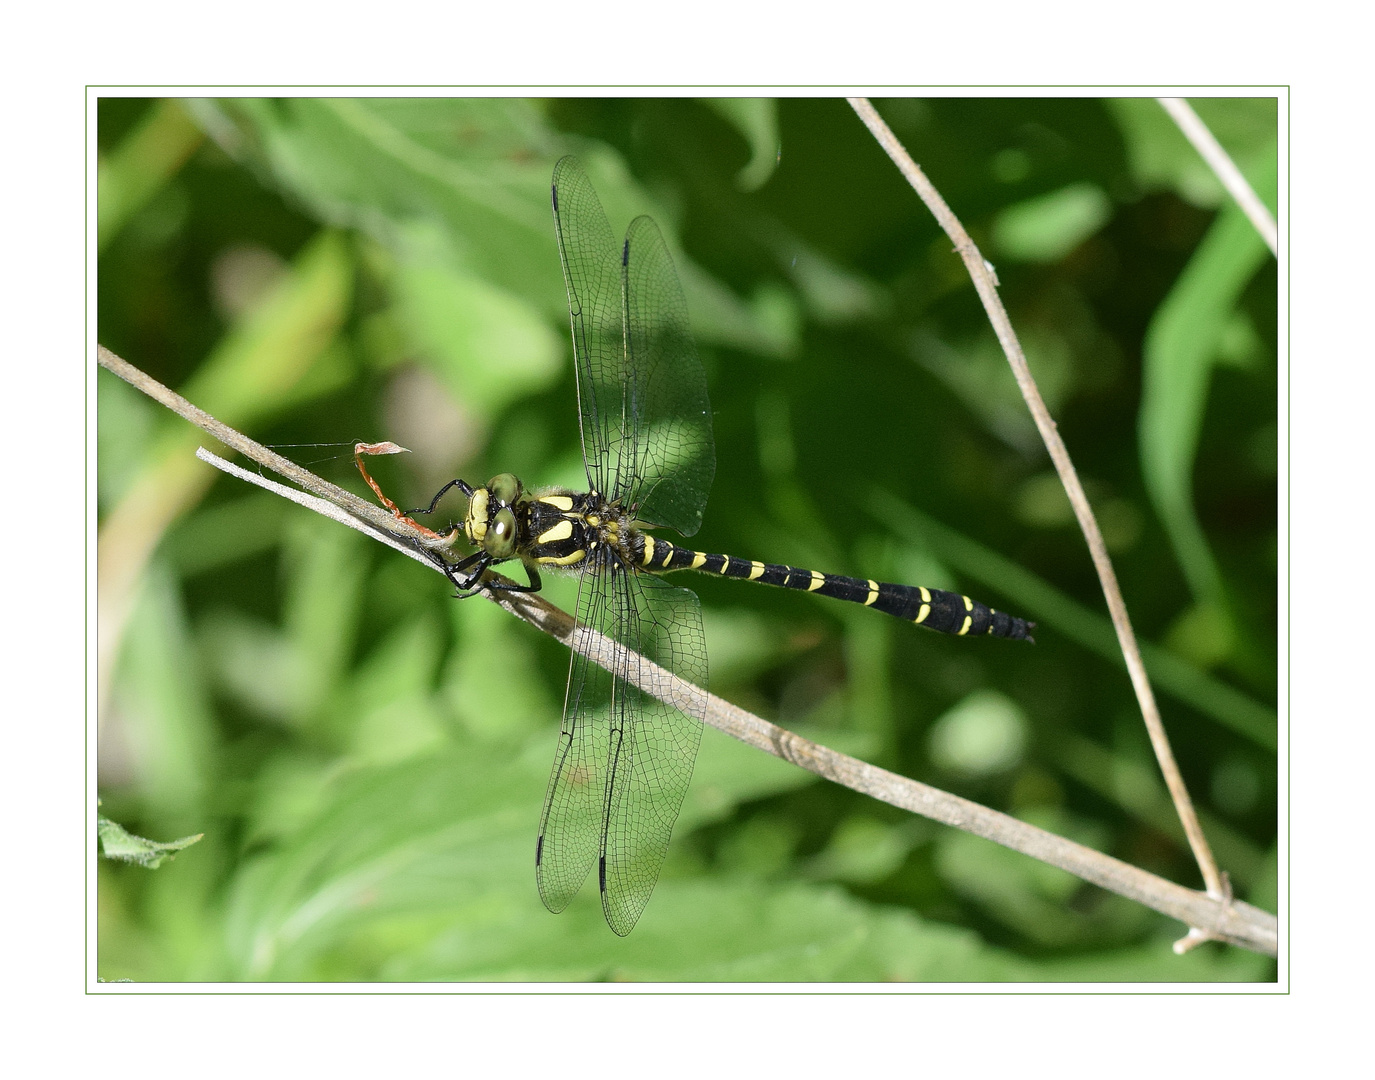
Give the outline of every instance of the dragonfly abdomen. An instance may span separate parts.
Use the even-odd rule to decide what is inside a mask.
[[[655,573],[687,569],[804,591],[864,605],[939,632],[960,636],[992,636],[1031,641],[1030,630],[1034,624],[991,608],[964,595],[942,590],[863,579],[691,550],[641,533],[637,540],[643,538],[643,549],[634,553],[637,564]]]

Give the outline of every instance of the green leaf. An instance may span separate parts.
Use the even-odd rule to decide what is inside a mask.
[[[177,585],[160,559],[153,561],[144,577],[142,591],[128,623],[122,645],[111,702],[115,707],[103,735],[128,747],[135,783],[149,804],[165,814],[198,811],[213,781],[217,759],[218,731]]]
[[[339,712],[350,717],[352,757],[371,762],[393,762],[442,745],[446,742],[446,716],[434,700],[430,689],[442,646],[436,618],[428,612],[397,627],[363,662],[343,693],[349,704]]]
[[[972,904],[1021,935],[1044,946],[1067,945],[1100,935],[1108,939],[1137,933],[1152,920],[1159,918],[1147,909],[1108,893],[1092,891],[1092,904],[1070,904],[1071,899],[1084,885],[1081,880],[1065,871],[959,830],[944,830],[938,836],[936,865],[942,877]],[[1041,827],[1089,846],[1102,848],[1103,828],[1058,809],[1039,807],[1020,816]]]
[[[672,243],[672,219],[634,184],[623,164],[608,148],[590,143],[579,145],[549,127],[530,102],[517,99],[242,99],[195,102],[197,117],[239,155],[254,162],[326,222],[363,230],[392,252],[401,264],[445,268],[473,294],[465,304],[470,320],[478,298],[503,295],[506,309],[519,303],[563,330],[567,324],[566,296],[552,233],[549,186],[552,164],[563,153],[576,149],[617,232],[637,214],[651,212]],[[796,336],[760,317],[731,291],[675,250],[675,261],[686,292],[694,330],[700,340],[757,347],[778,355],[792,350]],[[523,356],[542,356],[541,346],[525,343]],[[497,333],[488,318],[479,336]],[[528,325],[531,315],[522,312],[514,325]],[[527,360],[543,372],[543,360]],[[461,361],[470,369],[478,356]]]
[[[532,860],[534,828],[547,774],[549,739],[541,737],[517,758],[472,746],[387,768],[362,770],[338,782],[322,813],[294,837],[253,862],[229,898],[227,955],[240,963],[227,977],[269,980],[335,978],[518,980],[526,979],[756,980],[760,979],[1025,978],[1023,963],[979,944],[972,934],[870,906],[831,887],[678,876],[688,868],[681,858],[671,859],[645,915],[630,938],[619,939],[606,927],[592,879],[564,913],[555,917],[542,909],[534,886]],[[810,783],[809,775],[743,747],[774,779],[731,781],[715,758],[731,739],[705,746],[704,789],[725,784],[760,795],[790,774]]]
[[[563,914],[516,923],[511,914],[491,908],[483,921],[438,935],[426,951],[387,966],[384,977],[407,980],[683,982],[998,981],[1026,979],[1032,969],[1024,961],[981,943],[973,932],[929,923],[908,913],[872,907],[831,886],[738,883],[725,880],[663,880],[632,935],[616,939],[605,925],[595,898],[572,904]]]
[[[294,696],[298,710],[291,718],[298,722],[310,719],[325,703],[347,671],[352,655],[363,602],[363,590],[371,550],[361,536],[351,530],[335,528],[312,515],[295,515],[289,519],[283,554],[286,584],[282,620],[284,633],[302,669]]]
[[[877,883],[897,872],[913,847],[922,837],[928,823],[915,818],[898,826],[861,813],[847,818],[837,826],[827,847],[809,862],[808,874],[819,880],[832,880],[856,883]]]
[[[1105,951],[1090,955],[1050,960],[1038,965],[1037,979],[1048,982],[1122,982],[1163,983],[1274,982],[1273,960],[1259,954],[1218,946],[1198,948],[1182,956],[1173,954],[1169,934],[1161,934],[1156,940],[1140,947]]]
[[[708,727],[704,732],[693,774],[693,779],[675,827],[675,837],[683,836],[693,828],[726,818],[742,803],[798,789],[818,781],[815,775],[772,755],[760,751]]]
[[[751,156],[749,161],[736,177],[736,185],[742,192],[753,192],[762,187],[774,173],[782,150],[779,135],[777,101],[772,98],[704,98],[704,103],[733,125],[750,146]]]
[[[1168,188],[1195,205],[1214,209],[1232,201],[1209,166],[1204,162],[1167,112],[1152,98],[1118,98],[1105,102],[1122,131],[1133,178],[1146,191]],[[1276,98],[1195,98],[1188,102],[1243,171],[1254,180],[1251,173],[1271,155],[1278,120]]]
[[[973,692],[935,721],[930,729],[931,760],[944,768],[970,775],[994,774],[1007,771],[1020,762],[1027,745],[1027,720],[1024,710],[1008,696],[994,690],[982,689]]]
[[[512,756],[466,744],[461,753],[449,752],[381,768],[365,768],[336,779],[317,816],[301,830],[255,860],[239,876],[229,899],[227,917],[228,955],[236,966],[224,976],[237,979],[373,978],[383,958],[412,948],[455,920],[470,921],[484,911],[516,906],[530,912],[541,910],[533,879],[533,843],[548,766],[545,753]],[[388,939],[385,949],[367,948],[347,962],[343,958],[380,934]]]
[[[1196,600],[1222,611],[1227,610],[1222,579],[1191,502],[1193,472],[1213,366],[1243,290],[1260,266],[1272,256],[1242,211],[1232,204],[1223,211],[1152,319],[1144,344],[1143,392],[1138,424],[1143,475],[1149,495],[1168,533],[1177,558]],[[1274,146],[1265,168],[1252,177],[1262,198],[1273,200],[1277,182]]]
[[[1183,829],[1156,765],[1140,761],[1125,753],[1107,749],[1085,738],[1063,735],[1054,746],[1053,755],[1057,765],[1065,774],[1121,807],[1152,828],[1182,844],[1186,843]],[[1263,875],[1263,854],[1253,842],[1224,818],[1203,807],[1198,810],[1200,821],[1219,864],[1227,870],[1239,892],[1243,894]]]
[[[982,420],[987,429],[1009,445],[1030,456],[1040,448],[1040,438],[1014,380],[1010,378],[1005,354],[992,331],[982,327],[974,338],[957,349],[935,335],[920,330],[910,335],[908,346],[911,358],[954,393],[972,414]],[[1059,411],[1073,387],[1073,357],[1064,338],[1033,323],[1020,330],[1021,343],[1030,368],[1048,408],[1053,414]]]
[[[98,167],[98,247],[102,250],[138,210],[142,209],[182,167],[205,137],[178,101],[166,99],[155,103],[139,124]]]
[[[164,860],[174,858],[176,853],[201,840],[204,834],[199,833],[168,842],[151,841],[128,832],[123,826],[102,816],[98,816],[97,829],[102,851],[106,858],[133,863],[149,869],[157,869]]]
[[[223,338],[181,390],[186,397],[225,423],[241,428],[283,409],[291,400],[289,396],[318,360],[343,361],[328,350],[345,316],[351,293],[352,261],[341,235],[325,230],[308,243],[266,300],[256,306]]]
[[[136,389],[101,369],[96,382],[96,407],[103,421],[97,433],[97,479],[100,505],[103,510],[117,502],[128,489],[131,478],[136,475],[147,454],[152,435],[163,422],[159,407]]]
[[[220,420],[245,431],[300,400],[300,391],[317,365],[344,362],[335,341],[350,295],[351,264],[340,236],[323,232],[308,243],[267,299],[222,337],[181,389],[182,395]],[[103,525],[101,545],[131,562],[120,565],[120,575],[133,576],[146,551],[152,549],[167,526],[202,499],[215,475],[192,456],[207,436],[168,413],[160,418],[160,436],[148,441],[147,453]],[[331,383],[327,377],[314,385],[317,391]]]
[[[1081,182],[1009,207],[1000,212],[993,225],[995,242],[999,251],[1010,258],[1027,262],[1057,262],[1101,228],[1111,217],[1112,204],[1106,193],[1096,185]]]
[[[494,287],[484,279],[457,268],[419,261],[401,267],[395,279],[400,320],[420,354],[430,359],[456,397],[485,415],[497,415],[512,401],[557,382],[563,370],[563,342],[537,310],[518,297]]]

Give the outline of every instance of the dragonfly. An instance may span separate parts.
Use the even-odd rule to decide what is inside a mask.
[[[607,669],[575,651],[571,658],[561,728],[536,840],[536,879],[541,900],[551,912],[564,911],[595,866],[604,916],[616,935],[630,934],[655,887],[692,774],[705,717],[696,704],[668,704],[670,675],[707,687],[707,653],[699,602],[694,592],[662,578],[670,571],[692,570],[810,592],[863,605],[946,634],[1031,640],[1031,623],[950,591],[873,581],[693,550],[649,533],[652,527],[692,537],[701,524],[716,465],[706,377],[689,328],[686,300],[666,242],[650,216],[636,217],[618,242],[584,168],[570,155],[556,163],[551,189],[555,230],[568,300],[587,491],[528,487],[512,473],[501,473],[477,488],[458,478],[447,483],[424,510],[402,511],[384,495],[357,457],[363,476],[393,513],[447,544],[463,539],[475,550],[452,562],[441,543],[423,547],[464,598],[484,590],[539,591],[542,571],[578,573],[577,622],[619,644]],[[445,494],[456,487],[469,499],[465,521],[444,538],[410,520],[407,514],[432,514]],[[528,582],[484,577],[491,566],[518,559]],[[373,444],[359,453],[388,452]]]

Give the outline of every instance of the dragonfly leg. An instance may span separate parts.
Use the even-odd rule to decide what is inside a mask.
[[[514,583],[494,582],[488,583],[487,587],[493,590],[498,590],[514,592],[539,592],[542,586],[540,575],[534,567],[526,563],[522,562],[527,574],[529,585],[518,585]]]
[[[465,496],[471,499],[475,490],[462,479],[454,479],[443,486],[434,497],[427,508],[416,508],[405,511],[407,515],[418,513],[428,515],[434,512],[435,508],[442,497],[450,490],[455,487],[459,488]]]
[[[457,563],[450,563],[437,552],[421,548],[425,555],[438,566],[456,589],[460,599],[470,596],[480,591],[479,581],[491,562],[491,557],[485,551],[478,551]]]
[[[440,567],[457,591],[457,598],[466,598],[486,589],[494,591],[525,592],[538,592],[542,587],[540,576],[535,568],[522,562],[530,582],[525,585],[496,581],[481,583],[482,576],[494,561],[488,552],[478,551],[457,563],[450,563],[436,552],[421,548],[426,555]]]

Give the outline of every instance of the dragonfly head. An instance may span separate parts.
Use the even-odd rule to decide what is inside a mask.
[[[492,477],[487,485],[474,491],[470,499],[467,516],[463,528],[470,542],[480,548],[498,562],[514,556],[518,542],[516,514],[513,508],[523,494],[523,487],[518,478],[508,472]]]

